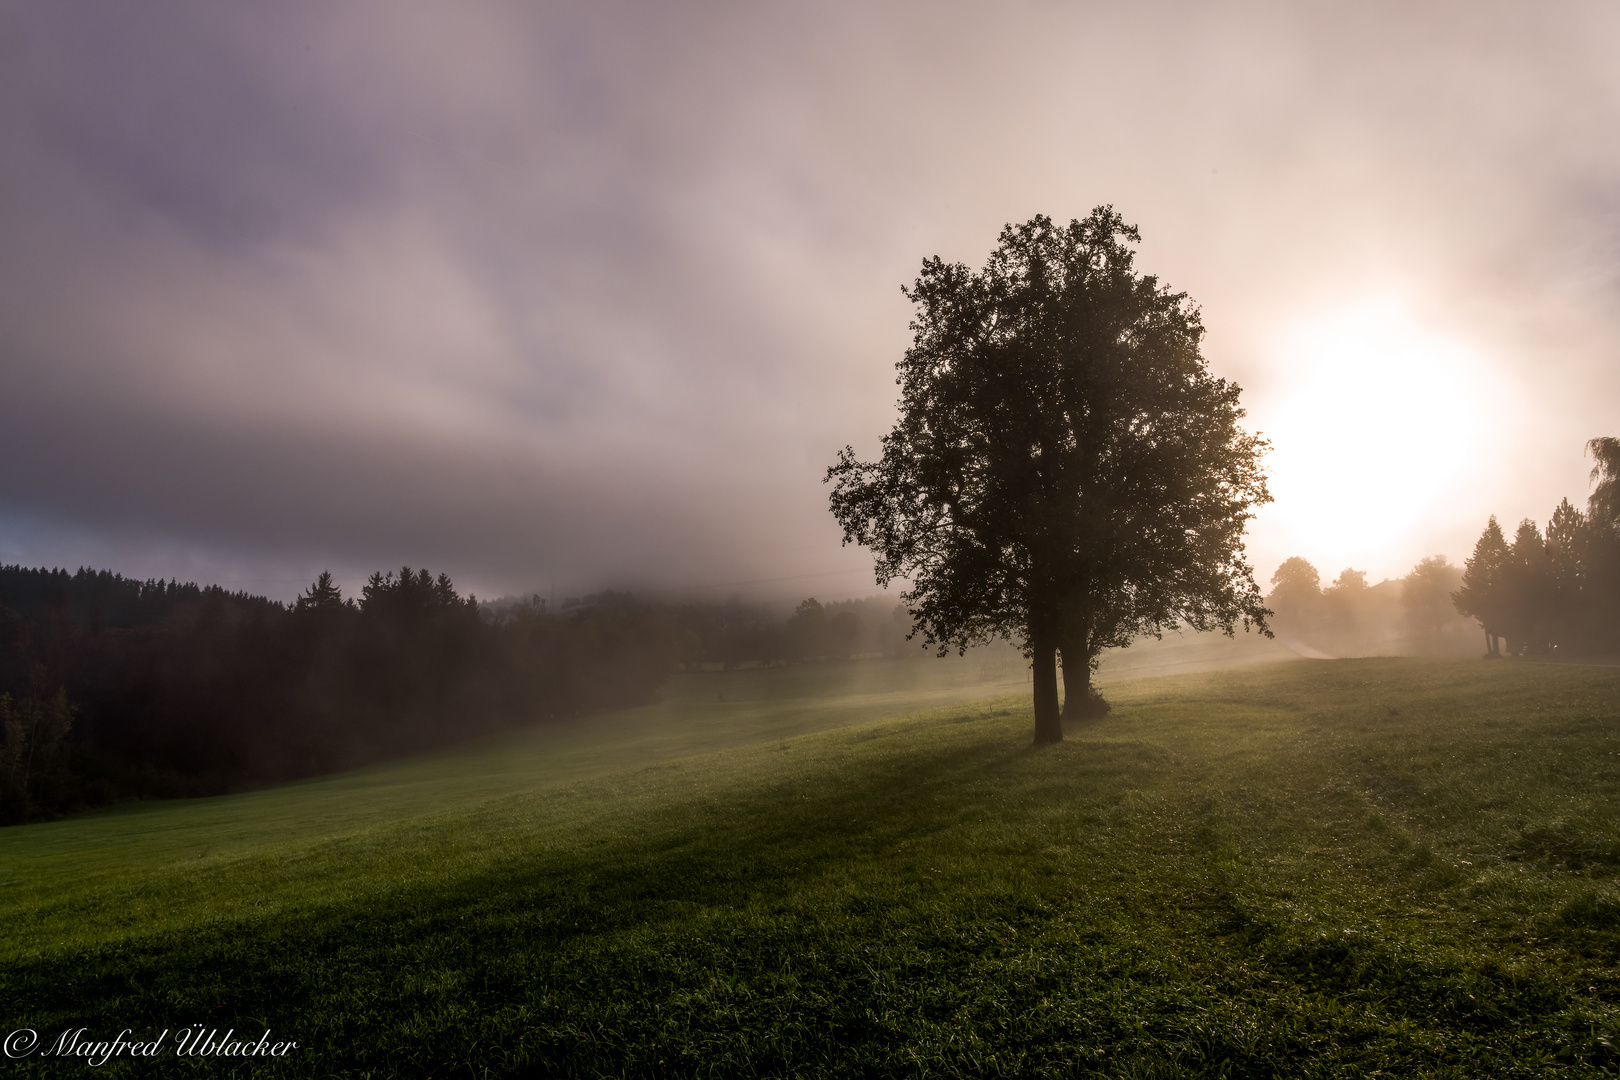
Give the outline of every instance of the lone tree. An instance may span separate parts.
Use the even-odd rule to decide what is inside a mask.
[[[916,306],[914,341],[899,364],[900,417],[876,462],[860,462],[847,446],[827,473],[833,510],[849,541],[873,548],[879,584],[908,576],[913,588],[903,595],[916,627],[941,654],[1000,636],[1019,643],[1034,663],[1035,742],[1061,741],[1056,655],[1061,651],[1068,718],[1106,711],[1090,680],[1102,650],[1183,624],[1232,634],[1238,620],[1268,633],[1260,593],[1244,556],[1243,531],[1256,506],[1271,501],[1258,460],[1268,444],[1240,428],[1239,386],[1211,376],[1199,351],[1203,330],[1197,307],[1132,268],[1139,232],[1106,205],[1062,228],[1043,215],[1005,230],[982,272],[930,258],[906,295]]]

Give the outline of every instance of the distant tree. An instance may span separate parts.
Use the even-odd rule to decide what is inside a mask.
[[[899,364],[900,414],[877,462],[860,462],[847,446],[826,474],[845,539],[874,549],[878,582],[909,576],[913,586],[904,596],[917,629],[942,652],[1002,636],[1017,640],[1033,662],[1036,743],[1062,739],[1056,677],[1060,650],[1069,716],[1101,710],[1089,683],[1101,650],[1179,625],[1232,632],[1237,621],[1264,629],[1267,614],[1244,554],[1243,531],[1256,506],[1271,500],[1258,462],[1266,443],[1240,429],[1239,387],[1210,375],[1199,349],[1204,330],[1191,302],[1133,270],[1138,231],[1107,206],[1062,228],[1043,215],[1005,230],[982,272],[930,258],[907,295],[916,306],[913,343]]]
[[[1620,438],[1601,437],[1588,441],[1587,451],[1596,461],[1590,477],[1595,486],[1588,500],[1585,598],[1588,647],[1611,652],[1620,652]]]
[[[1588,479],[1596,485],[1589,496],[1588,513],[1592,523],[1615,532],[1620,532],[1620,437],[1598,437],[1588,441],[1585,448],[1595,463]]]
[[[1442,555],[1423,558],[1405,577],[1401,586],[1401,601],[1405,633],[1409,647],[1421,652],[1435,647],[1440,641],[1448,623],[1455,619],[1455,612],[1450,602],[1450,594],[1462,586],[1462,572]]]
[[[1587,517],[1565,497],[1555,509],[1547,527],[1546,543],[1559,591],[1572,594],[1578,592],[1586,571],[1586,555],[1589,542]]]
[[[1500,656],[1499,639],[1503,632],[1506,613],[1505,572],[1510,557],[1509,548],[1498,522],[1493,514],[1475,546],[1473,554],[1466,560],[1461,586],[1452,596],[1454,607],[1462,616],[1478,619],[1486,637],[1488,658]]]
[[[1364,647],[1363,640],[1367,626],[1365,609],[1368,601],[1368,588],[1365,572],[1346,567],[1323,591],[1324,628],[1334,647],[1343,655],[1346,650]]]
[[[1366,577],[1366,572],[1346,567],[1329,587],[1329,590],[1337,590],[1348,595],[1355,595],[1368,588]]]
[[[824,608],[813,596],[800,603],[788,621],[787,628],[793,660],[805,659],[822,654],[825,650],[827,620]]]
[[[1590,578],[1591,540],[1588,518],[1565,497],[1549,519],[1546,534],[1549,633],[1552,644],[1562,648],[1581,647],[1589,633],[1588,617]]]
[[[1320,591],[1320,575],[1315,566],[1301,556],[1293,556],[1281,563],[1270,579],[1274,589],[1271,597],[1282,595],[1286,596],[1291,592],[1315,593]]]
[[[403,566],[398,573],[373,572],[362,589],[360,608],[363,613],[405,623],[417,623],[440,612],[455,611],[476,615],[476,598],[462,598],[457,594],[448,575],[442,573],[435,579],[426,568],[416,571],[409,566]]]
[[[1546,627],[1551,606],[1551,567],[1545,542],[1536,523],[1528,518],[1520,522],[1503,568],[1500,587],[1503,608],[1501,617],[1510,652],[1516,654],[1544,652],[1547,648]]]
[[[301,612],[327,612],[341,609],[345,607],[340,588],[336,585],[330,572],[323,571],[309,589],[299,596],[295,603],[295,610]]]
[[[1272,589],[1266,598],[1267,605],[1274,613],[1271,623],[1275,631],[1304,640],[1312,638],[1322,618],[1322,596],[1319,573],[1313,565],[1301,556],[1293,556],[1281,563],[1271,578]]]
[[[847,657],[856,651],[856,646],[863,629],[860,617],[852,610],[845,608],[834,612],[827,620],[824,633],[825,646],[830,654],[841,657]]]

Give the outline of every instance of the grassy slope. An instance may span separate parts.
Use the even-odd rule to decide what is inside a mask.
[[[1031,722],[1023,697],[854,726],[804,670],[701,676],[663,711],[615,719],[616,731],[525,743],[226,800],[154,806],[0,833],[0,912],[9,962],[0,975],[0,1024],[156,1031],[192,1022],[289,1033],[307,1048],[258,1075],[840,1074],[1116,1075],[1519,1074],[1611,1067],[1620,940],[1613,875],[1620,862],[1620,670],[1384,660],[1297,663],[1114,684],[1115,713],[1050,751],[1026,748]],[[849,710],[892,709],[909,694],[969,695],[979,674],[961,667],[955,688],[863,687]],[[695,754],[734,738],[753,745]]]
[[[1027,677],[1013,656],[966,660],[844,664],[683,675],[672,680],[656,705],[585,719],[569,726],[516,732],[496,742],[254,793],[221,798],[123,804],[110,810],[24,829],[0,829],[0,917],[9,932],[0,936],[0,958],[47,941],[54,946],[103,943],[126,933],[175,928],[273,906],[353,901],[375,889],[376,865],[333,855],[359,844],[391,845],[403,828],[430,827],[498,797],[517,795],[563,797],[565,786],[630,768],[914,712],[918,707],[958,704],[1018,691]]]

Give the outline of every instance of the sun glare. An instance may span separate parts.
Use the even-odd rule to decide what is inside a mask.
[[[1285,339],[1279,352],[1291,393],[1285,392],[1265,431],[1273,443],[1270,466],[1275,515],[1305,554],[1335,568],[1344,560],[1371,560],[1424,517],[1464,466],[1481,427],[1483,360],[1462,344],[1419,327],[1399,306],[1370,305],[1302,325]]]

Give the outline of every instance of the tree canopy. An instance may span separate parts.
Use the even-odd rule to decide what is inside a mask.
[[[1063,227],[1043,215],[1005,229],[983,271],[929,258],[906,295],[916,306],[913,343],[899,363],[900,416],[877,461],[863,462],[846,446],[828,472],[832,509],[849,541],[873,548],[879,584],[909,577],[912,587],[904,596],[918,631],[943,653],[1002,635],[1021,644],[1034,663],[1037,742],[1061,740],[1055,661],[1060,650],[1070,717],[1098,709],[1089,679],[1102,650],[1182,624],[1232,633],[1237,622],[1265,629],[1266,610],[1244,554],[1243,531],[1256,506],[1271,501],[1259,461],[1267,443],[1240,428],[1239,386],[1211,375],[1199,350],[1205,328],[1194,304],[1133,267],[1138,230],[1105,205]]]
[[[1589,478],[1595,486],[1589,498],[1589,516],[1595,522],[1611,531],[1620,530],[1620,437],[1597,437],[1588,441],[1586,449],[1595,462]]]

